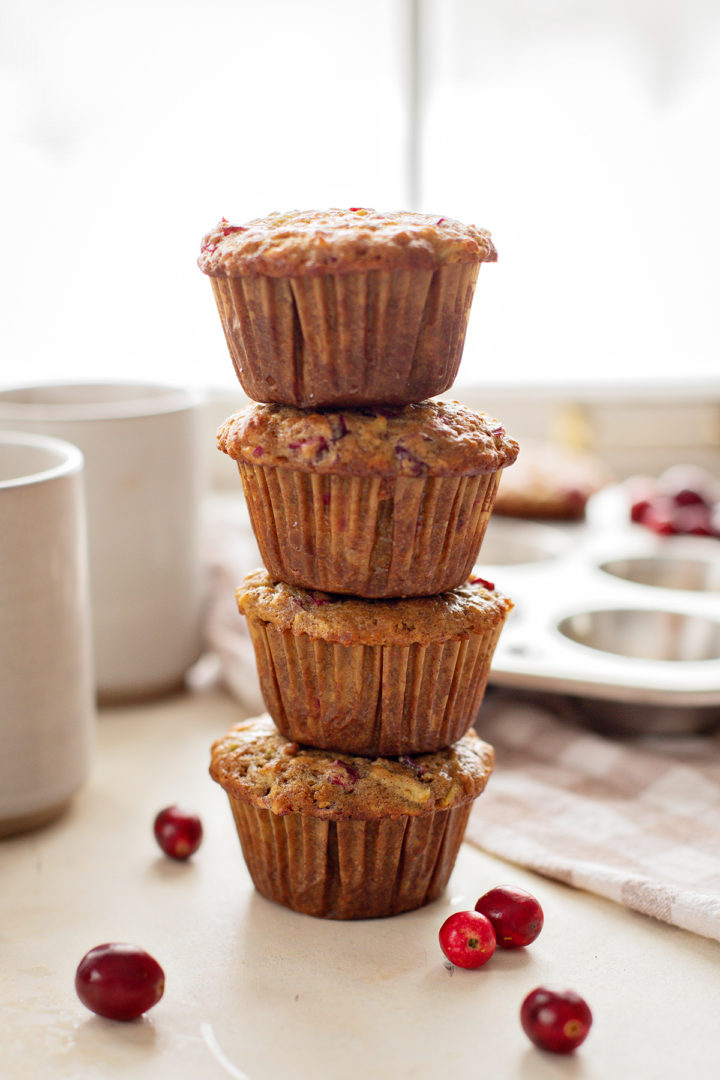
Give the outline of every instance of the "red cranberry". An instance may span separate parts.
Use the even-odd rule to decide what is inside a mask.
[[[223,219],[222,226],[222,232],[225,237],[235,233],[247,231],[247,227],[240,225],[233,225],[227,222],[227,219]]]
[[[675,523],[676,508],[670,499],[664,496],[656,496],[651,502],[641,519],[641,523],[652,531],[659,535],[674,535],[677,531]]]
[[[496,945],[495,934],[491,923],[484,915],[475,911],[459,911],[448,917],[440,928],[439,935],[440,946],[447,959],[456,966],[469,969],[480,967],[488,961],[494,953]]]
[[[563,489],[562,495],[568,505],[568,510],[578,516],[583,516],[589,497],[588,492],[578,487],[567,487]]]
[[[699,504],[709,506],[713,501],[712,491],[714,486],[714,479],[711,473],[699,466],[685,465],[670,466],[659,478],[659,484],[662,490],[679,506],[693,505]]]
[[[197,851],[202,841],[203,831],[199,816],[193,811],[174,804],[157,813],[154,823],[154,835],[163,852],[171,858],[182,860],[186,859]]]
[[[525,890],[508,886],[492,888],[477,900],[475,910],[485,915],[492,924],[498,945],[504,948],[511,948],[527,946],[537,938],[542,929],[544,921],[543,911],[537,899]]]
[[[701,493],[691,488],[683,488],[673,493],[673,498],[678,506],[688,506],[692,505],[709,506],[706,497]]]
[[[522,1027],[532,1042],[541,1049],[560,1054],[570,1053],[584,1041],[592,1024],[591,1010],[583,998],[572,990],[557,990],[542,986],[533,990],[522,1003],[520,1014]]]
[[[158,1002],[163,995],[165,981],[164,972],[155,959],[142,949],[133,945],[112,943],[95,947],[84,956],[77,969],[75,979],[75,989],[81,1002],[94,1013],[113,1020],[128,1021],[139,1017]]]
[[[658,493],[658,483],[653,477],[638,475],[629,478],[626,482],[626,489],[630,505],[630,520],[640,523],[643,519],[644,515]]]
[[[345,790],[351,791],[360,777],[358,770],[352,765],[337,759],[332,763],[331,769],[328,774],[329,782],[339,786]]]
[[[677,533],[682,534],[712,536],[711,509],[703,503],[698,503],[679,504],[672,519]]]
[[[645,517],[652,505],[651,499],[647,498],[639,498],[630,503],[630,520],[636,523],[642,523]]]

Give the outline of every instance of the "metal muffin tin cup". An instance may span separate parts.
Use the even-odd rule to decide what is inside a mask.
[[[489,684],[577,698],[581,714],[593,725],[618,734],[687,735],[720,726],[720,541],[701,537],[659,537],[629,522],[621,489],[609,489],[590,501],[586,522],[569,525],[553,525],[493,516],[475,569],[479,575],[494,581],[516,603],[495,652]]]

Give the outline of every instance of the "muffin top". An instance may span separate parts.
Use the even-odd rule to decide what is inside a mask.
[[[466,639],[472,634],[485,632],[503,624],[513,605],[512,601],[494,589],[491,583],[477,577],[454,589],[428,597],[395,599],[363,599],[308,590],[273,580],[263,568],[247,575],[236,593],[239,611],[247,616],[271,624],[275,629],[343,645],[407,645]]]
[[[494,513],[505,516],[567,520],[584,519],[587,503],[591,496],[613,482],[612,472],[601,460],[593,455],[550,444],[538,442],[525,444],[522,458],[517,468],[502,478],[496,497]]]
[[[518,455],[518,443],[508,436],[499,421],[455,402],[429,400],[401,407],[380,406],[349,410],[303,411],[292,406],[254,404],[228,418],[218,431],[218,447],[232,458],[259,465],[280,466],[321,473],[388,476],[471,475],[494,472],[513,463]]]
[[[451,747],[434,753],[392,758],[367,758],[299,745],[284,738],[266,714],[237,724],[213,744],[210,774],[231,797],[277,814],[308,813],[316,817],[338,820],[352,818],[366,820],[407,815],[416,816],[450,808],[472,800],[482,792],[492,771],[494,756],[492,747],[470,732]]]
[[[445,217],[408,211],[385,213],[365,208],[279,212],[239,225],[223,219],[203,239],[198,264],[203,273],[213,276],[271,276],[320,275],[417,267],[431,269],[445,263],[492,262],[498,260],[496,251],[488,231]]]

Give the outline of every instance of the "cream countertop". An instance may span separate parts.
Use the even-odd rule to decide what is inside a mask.
[[[490,1077],[513,1080],[571,1077],[575,1080],[675,1080],[682,1075],[711,1080],[720,1069],[720,1033],[716,1003],[720,982],[720,945],[656,922],[604,900],[542,878],[464,844],[445,896],[427,908],[388,920],[342,923],[313,920],[272,904],[255,893],[245,869],[226,799],[207,774],[210,741],[243,716],[236,702],[214,691],[102,711],[93,778],[64,817],[46,829],[0,842],[0,1001],[3,1031],[0,1078],[96,1080],[123,1077],[183,1080],[306,1080],[436,1080],[438,1076]],[[497,952],[488,965],[475,973],[446,968],[436,940],[439,926],[452,911],[473,906],[478,895],[497,884],[516,884],[537,894],[545,910],[545,930],[528,950]],[[74,995],[74,971],[87,949],[109,940],[136,942],[152,953],[166,970],[164,999],[140,1021],[121,1025],[91,1015]],[[542,982],[570,986],[585,996],[595,1015],[587,1043],[567,1059],[536,1051],[521,1030],[518,1015],[523,996]],[[174,863],[160,854],[151,833],[155,812],[170,802],[185,802],[200,811],[205,827],[204,844],[189,864]]]

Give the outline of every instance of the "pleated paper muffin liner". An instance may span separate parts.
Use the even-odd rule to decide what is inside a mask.
[[[478,555],[489,520],[502,470],[467,476],[383,477],[313,473],[284,466],[253,465],[240,459],[239,468],[253,530],[267,571],[276,579],[306,588],[370,598],[431,595],[456,587],[468,578]]]
[[[371,757],[433,752],[457,741],[472,727],[483,699],[491,662],[502,628],[502,621],[463,639],[421,644],[345,645],[275,628],[264,620],[248,616],[248,625],[254,646],[260,686],[266,706],[279,731],[289,739],[307,745]]]
[[[449,263],[434,270],[419,268],[294,277],[211,277],[211,282],[228,345],[239,381],[249,397],[258,402],[288,404],[303,408],[381,404],[404,405],[440,394],[454,383],[460,363],[479,267],[479,263]]]
[[[247,867],[257,890],[268,899],[310,916],[342,920],[386,917],[421,907],[440,897],[452,872],[470,813],[471,801],[421,816],[389,817],[371,820],[352,819],[329,820],[298,812],[280,815],[228,796]]]

